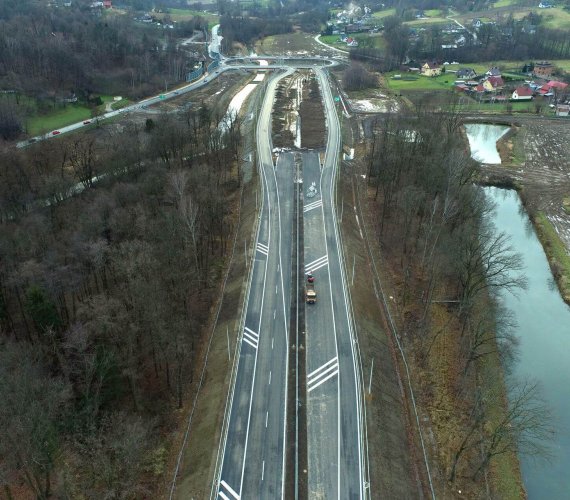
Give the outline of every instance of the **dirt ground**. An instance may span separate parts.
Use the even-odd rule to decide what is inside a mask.
[[[309,75],[303,84],[303,99],[300,105],[299,113],[301,120],[301,147],[313,149],[325,147],[326,125],[323,104],[320,90],[315,75]]]
[[[570,251],[570,214],[564,208],[564,199],[570,195],[570,120],[546,120],[529,118],[513,128],[513,132],[498,142],[503,164],[496,166],[487,166],[482,168],[496,174],[510,176],[525,192],[525,199],[530,209],[544,212],[549,221],[553,224],[559,236]]]

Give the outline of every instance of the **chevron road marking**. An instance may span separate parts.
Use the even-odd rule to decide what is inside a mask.
[[[326,256],[321,257],[306,265],[305,266],[305,274],[309,274],[309,273],[317,270],[327,265],[328,265],[328,255],[324,255]]]
[[[240,497],[223,479],[220,483],[229,494],[236,500],[240,500]],[[229,497],[226,495],[224,493],[220,488],[219,492],[218,492],[221,497],[225,500],[229,500]]]
[[[258,241],[256,249],[261,253],[267,256],[268,254],[268,247],[265,245],[259,242]]]
[[[322,206],[322,199],[321,199],[309,204],[308,204],[303,207],[303,212],[305,212],[305,213],[309,211]]]
[[[250,329],[246,327],[244,329],[242,340],[246,342],[254,348],[256,349],[258,348],[259,336],[258,334],[254,332]]]
[[[334,358],[327,362],[317,369],[310,373],[307,377],[308,392],[310,392],[319,386],[339,373],[338,357],[334,357]]]

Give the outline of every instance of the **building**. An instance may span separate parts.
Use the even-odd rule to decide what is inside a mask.
[[[471,68],[460,68],[456,73],[456,78],[459,79],[464,79],[468,80],[472,79],[476,77],[476,72]]]
[[[504,82],[501,76],[491,76],[486,79],[486,80],[482,82],[484,89],[488,92],[493,92],[502,89],[504,86]]]
[[[517,87],[513,92],[511,98],[512,100],[521,101],[528,101],[532,100],[533,96],[533,92],[531,88],[529,87]]]
[[[567,117],[570,116],[570,105],[568,104],[558,104],[556,107],[556,116],[563,116]]]
[[[543,9],[547,9],[555,7],[553,6],[555,5],[548,3],[550,2],[545,1],[541,1],[538,6],[538,8]]]
[[[553,73],[555,69],[554,65],[546,61],[541,61],[543,62],[538,62],[534,64],[534,68],[533,73],[535,76],[544,77],[550,77]]]
[[[441,75],[442,69],[440,65],[435,62],[426,62],[421,68],[421,74],[425,76],[432,77],[436,76]]]
[[[485,75],[489,77],[501,77],[501,70],[497,67],[492,67],[487,71]]]
[[[112,0],[104,0],[103,3],[103,7],[107,9],[112,8]]]

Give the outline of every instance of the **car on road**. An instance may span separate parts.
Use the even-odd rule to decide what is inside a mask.
[[[55,130],[51,132],[53,133],[52,134],[53,136],[58,135],[61,133],[59,130]]]
[[[85,125],[90,124],[91,122],[91,121],[89,118],[88,120],[84,120],[83,123]]]

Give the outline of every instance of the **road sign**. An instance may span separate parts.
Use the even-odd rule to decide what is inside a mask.
[[[339,102],[340,100],[340,96],[335,96],[334,99],[335,102]]]
[[[160,99],[164,99],[165,97],[165,95],[164,94],[160,94],[159,97]]]

